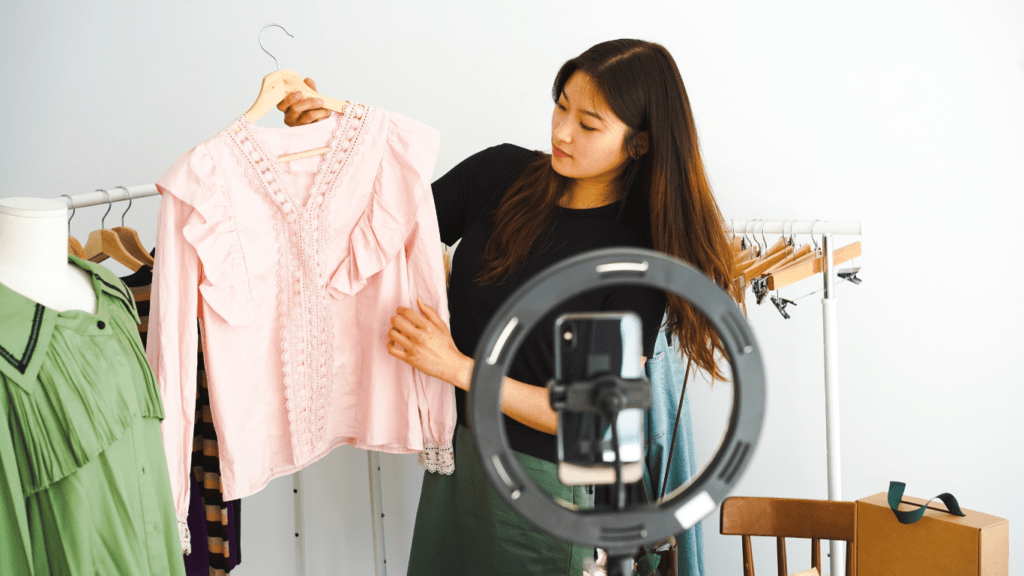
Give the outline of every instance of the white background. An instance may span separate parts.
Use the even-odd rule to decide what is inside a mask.
[[[273,63],[255,42],[261,26],[276,21],[296,36],[269,29],[265,43],[285,67],[315,78],[323,93],[404,113],[442,131],[436,176],[483,147],[505,142],[549,149],[550,84],[560,64],[598,41],[633,36],[662,43],[674,54],[688,89],[713,185],[727,218],[864,220],[862,286],[842,285],[839,292],[843,495],[849,501],[886,490],[890,479],[905,481],[912,496],[953,492],[964,506],[1011,520],[1011,574],[1023,573],[1024,390],[1019,362],[1024,290],[1019,252],[1024,234],[1024,3],[1019,0],[868,0],[855,3],[777,2],[367,2],[230,1],[72,2],[5,0],[0,8],[0,195],[47,197],[156,181],[184,151],[207,139],[250,106]],[[827,497],[820,295],[801,299],[787,322],[771,306],[752,306],[749,315],[766,358],[769,394],[762,440],[734,494],[823,499]],[[341,448],[307,471],[304,490],[308,574],[373,574],[365,453]],[[291,479],[285,477],[244,502],[241,576],[292,573],[295,547]],[[413,457],[384,456],[383,468],[389,574],[405,574],[421,476]],[[738,574],[741,568],[739,537],[721,537],[716,512],[704,522],[709,573]],[[698,449],[705,455],[720,432],[713,405],[729,392],[691,385]],[[158,199],[139,200],[126,220],[149,246],[154,242]],[[81,241],[99,225],[102,207],[79,210],[71,229]],[[756,546],[759,571],[773,570],[773,542]],[[781,292],[791,300],[818,289],[820,280],[807,280]],[[792,546],[791,571],[806,568],[809,554],[804,543]],[[281,125],[280,114],[271,111],[260,124]]]

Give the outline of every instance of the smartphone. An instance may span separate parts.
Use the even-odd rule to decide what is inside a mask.
[[[618,374],[624,378],[638,378],[643,375],[642,354],[642,323],[638,315],[632,312],[564,313],[555,321],[555,381],[565,384],[592,379],[603,374]],[[612,445],[612,433],[609,419],[599,413],[559,412],[557,431],[559,480],[566,485],[611,484],[615,483],[615,452]],[[619,453],[622,464],[622,481],[627,484],[641,480],[643,471],[643,409],[634,408],[620,411],[616,421],[619,441]]]

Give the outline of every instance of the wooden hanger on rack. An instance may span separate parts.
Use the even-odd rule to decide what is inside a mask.
[[[774,256],[782,255],[782,258],[773,258],[773,261],[766,267],[762,267],[758,272],[759,276],[763,276],[774,271],[786,267],[799,258],[810,252],[810,246],[806,245],[799,247],[796,246],[795,238],[791,230],[787,237],[784,224],[783,229],[783,233],[779,240],[769,251]],[[777,249],[781,245],[783,249]]]
[[[761,272],[761,275],[770,274],[788,267],[796,263],[806,257],[808,258],[813,257],[810,243],[793,249],[786,256],[785,258],[769,267]]]
[[[90,233],[84,249],[86,259],[98,263],[108,258],[112,258],[133,271],[137,271],[142,267],[142,263],[132,256],[121,242],[116,232],[105,229],[105,218],[109,212],[112,205],[108,191],[97,189],[108,195],[108,209],[101,221],[101,229]]]
[[[82,259],[85,259],[85,255],[83,247],[79,241],[71,235],[70,226],[70,220],[74,217],[76,210],[71,196],[65,194],[61,197],[67,197],[71,206],[71,214],[68,219],[68,254],[75,256]]]
[[[768,243],[763,234],[763,226],[762,228],[762,239],[765,247],[762,251],[761,257],[748,262],[746,267],[743,270],[744,277],[750,280],[758,277],[765,270],[783,260],[786,256],[785,250],[789,245],[784,234],[775,244],[768,248]]]
[[[791,255],[762,271],[761,275],[764,281],[763,285],[767,289],[767,276],[795,265],[803,263],[810,260],[821,256],[821,251],[813,235],[813,228],[817,221],[812,226],[812,231],[811,238],[814,243],[814,247],[813,252],[810,244],[806,244],[797,249],[795,249]],[[795,237],[791,228],[788,243],[795,246]]]
[[[114,188],[123,189],[127,194],[129,203],[128,207],[122,215],[121,220],[121,226],[112,228],[112,229],[118,236],[122,244],[133,257],[144,265],[154,267],[154,259],[149,253],[141,241],[136,230],[124,226],[124,217],[132,207],[132,197],[130,192],[126,186],[118,186]]]
[[[307,85],[299,75],[293,70],[281,70],[278,60],[262,45],[262,34],[267,28],[275,26],[280,28],[291,37],[295,37],[282,26],[275,24],[268,24],[261,29],[259,40],[261,48],[274,59],[278,70],[264,77],[259,94],[255,102],[245,114],[250,121],[255,122],[273,108],[290,93],[297,92],[303,93],[303,99],[316,98],[322,100],[324,108],[342,114],[349,102],[325,96]],[[280,156],[277,162],[285,162],[325,153],[330,147],[323,147],[307,151]]]
[[[769,290],[777,290],[798,281],[822,272],[824,255],[820,255],[820,249],[817,254],[811,253],[816,256],[768,275],[767,281]],[[858,241],[833,251],[833,266],[837,266],[861,255],[861,243]]]
[[[756,259],[760,256],[761,250],[760,246],[755,239],[748,238],[746,229],[744,228],[743,239],[747,247],[735,256],[734,261],[734,268],[740,273]]]

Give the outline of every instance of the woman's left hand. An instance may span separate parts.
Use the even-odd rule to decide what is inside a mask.
[[[467,389],[473,361],[458,350],[445,323],[432,308],[417,299],[420,314],[410,308],[399,307],[395,316],[391,320],[392,328],[388,331],[387,349],[390,354],[426,374],[446,381],[460,388]]]

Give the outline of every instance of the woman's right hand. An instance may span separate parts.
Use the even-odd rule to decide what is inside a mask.
[[[284,98],[277,106],[284,114],[284,120],[286,125],[294,127],[316,122],[330,116],[331,111],[323,108],[323,101],[317,98],[311,98],[303,99],[302,92],[293,92]],[[311,89],[316,90],[315,82],[307,77],[304,81]]]

